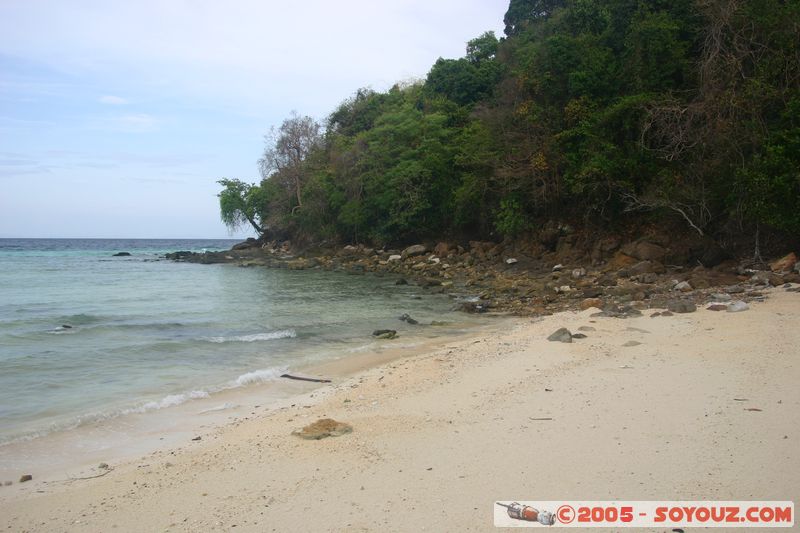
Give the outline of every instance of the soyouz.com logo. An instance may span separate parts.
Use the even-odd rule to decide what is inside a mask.
[[[790,501],[496,501],[493,506],[495,527],[563,527],[570,528],[606,527],[623,528],[664,527],[745,528],[790,528],[794,526],[794,503]]]

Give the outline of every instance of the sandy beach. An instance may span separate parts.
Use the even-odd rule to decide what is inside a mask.
[[[591,317],[596,308],[535,319],[503,319],[502,326],[429,348],[412,356],[399,359],[315,368],[315,373],[334,377],[334,383],[306,392],[280,405],[262,405],[235,421],[213,429],[202,429],[176,446],[104,468],[88,468],[74,479],[39,479],[0,488],[0,530],[15,531],[492,531],[495,500],[800,500],[800,327],[800,295],[779,288],[766,291],[768,298],[739,313],[708,311],[652,317],[652,310],[630,319]],[[353,433],[317,441],[295,438],[290,433],[322,417],[352,424]],[[549,342],[546,337],[561,326],[588,336],[570,343]]]

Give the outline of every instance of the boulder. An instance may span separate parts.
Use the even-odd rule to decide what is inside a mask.
[[[675,313],[690,313],[696,311],[696,305],[692,302],[684,300],[672,300],[667,303],[667,308],[670,312]],[[662,312],[662,316],[664,315]]]
[[[673,287],[673,290],[677,291],[686,292],[692,291],[693,289],[690,283],[686,281],[682,281],[678,283]]]
[[[741,300],[737,300],[730,303],[727,307],[727,312],[740,312],[748,310],[749,308],[748,304]]]
[[[773,272],[789,272],[793,270],[798,263],[798,259],[795,253],[793,252],[771,263],[770,267]]]
[[[546,340],[553,342],[558,342],[571,343],[573,338],[571,332],[566,328],[562,327],[550,335]]]
[[[393,339],[397,337],[397,333],[396,330],[384,329],[381,329],[373,331],[372,335],[379,339]]]
[[[581,302],[580,307],[581,310],[585,310],[591,308],[595,308],[602,309],[603,303],[601,299],[597,298],[586,298]]]
[[[437,256],[442,257],[447,257],[450,250],[450,245],[445,242],[440,242],[434,247],[433,251]]]
[[[254,248],[259,247],[258,241],[254,238],[247,238],[246,241],[238,243],[232,246],[231,250],[242,250]]]
[[[404,260],[409,257],[413,257],[425,254],[429,251],[426,246],[421,244],[416,244],[418,245],[413,245],[406,248],[402,251],[401,256]]]
[[[407,322],[409,324],[414,325],[418,325],[419,323],[418,321],[412,318],[409,314],[405,313],[399,317],[399,320]]]
[[[659,260],[666,256],[667,250],[661,246],[643,239],[641,239],[623,247],[622,252],[627,255],[640,260]]]

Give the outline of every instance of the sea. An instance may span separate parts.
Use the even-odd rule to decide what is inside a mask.
[[[278,383],[282,374],[392,345],[401,348],[434,336],[456,334],[470,328],[470,319],[452,311],[453,301],[449,296],[429,294],[417,286],[396,284],[396,278],[311,270],[295,271],[257,267],[245,268],[230,264],[201,265],[165,260],[165,253],[182,250],[199,252],[229,249],[235,240],[57,239],[0,239],[0,457],[3,448],[133,415],[141,417],[206,400],[228,391]],[[374,329],[396,329],[400,337],[395,341],[376,341],[371,334]],[[406,312],[421,323],[415,326],[397,318]]]

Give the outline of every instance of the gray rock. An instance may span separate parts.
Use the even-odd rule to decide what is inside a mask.
[[[27,474],[20,476],[19,482],[22,483],[30,481],[33,479],[32,475],[28,474]]]
[[[415,325],[419,324],[419,322],[411,317],[409,314],[405,313],[399,317],[399,320],[407,322],[408,324]]]
[[[621,346],[625,347],[632,347],[637,346],[642,344],[641,342],[630,340],[632,341],[628,341]]]
[[[552,272],[557,272],[563,270],[564,267],[563,264],[558,264],[554,266],[553,265]]]
[[[505,263],[510,265],[513,264],[517,263],[519,261],[515,258],[509,258],[505,260]]]
[[[587,338],[587,335],[586,335],[582,333],[575,333],[571,335],[573,339],[582,339]]]
[[[725,288],[724,291],[729,294],[739,294],[745,292],[745,288],[740,285],[733,285]]]
[[[730,302],[733,298],[729,295],[731,294],[723,293],[715,293],[711,295],[711,299],[716,302]]]
[[[587,274],[585,268],[576,268],[578,269],[573,269],[571,274],[573,279],[578,279],[583,277]]]
[[[727,312],[740,312],[745,311],[749,309],[749,305],[745,302],[740,300],[736,300],[731,303],[728,307]]]
[[[571,343],[573,338],[571,332],[566,328],[560,328],[549,336],[548,336],[547,340],[553,342],[558,342]]]
[[[673,290],[677,291],[686,292],[693,290],[691,285],[686,281],[681,281],[673,287]]]
[[[408,247],[402,251],[401,256],[404,259],[409,257],[413,257],[417,256],[422,255],[428,252],[428,248],[425,245],[419,244],[413,245]]]
[[[667,308],[670,312],[675,313],[690,313],[696,311],[696,305],[692,302],[684,300],[672,300],[667,303]]]

